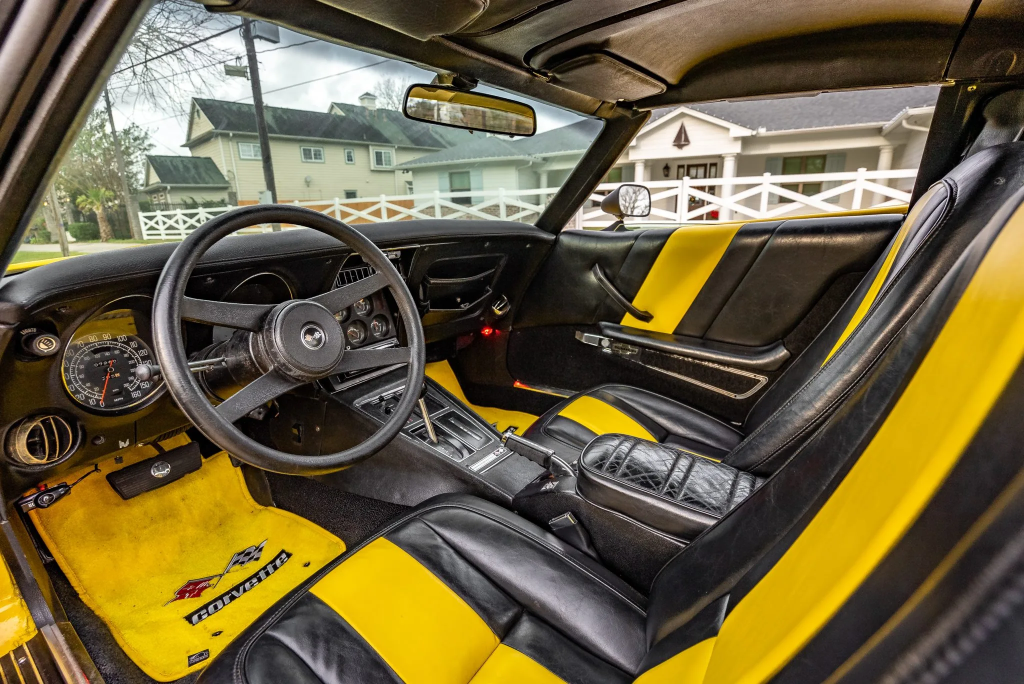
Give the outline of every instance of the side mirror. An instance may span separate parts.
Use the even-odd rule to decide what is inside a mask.
[[[412,85],[407,92],[403,104],[403,113],[410,119],[458,128],[494,133],[521,136],[532,136],[536,131],[536,113],[531,106],[500,97],[462,90],[451,86],[435,85]]]
[[[649,189],[645,186],[633,184],[622,184],[603,199],[601,203],[602,211],[615,217],[620,220],[626,217],[645,217],[650,215],[651,209],[651,197]]]

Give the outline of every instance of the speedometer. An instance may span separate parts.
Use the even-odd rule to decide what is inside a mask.
[[[152,363],[152,353],[146,344],[137,336],[128,334],[116,335],[100,333],[85,335],[71,343],[66,349],[63,362],[63,378],[66,389],[72,398],[84,407],[96,411],[116,411],[141,404],[151,397],[161,385],[151,380],[142,381],[136,377],[135,368],[142,363]]]

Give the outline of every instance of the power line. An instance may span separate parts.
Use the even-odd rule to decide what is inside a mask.
[[[158,55],[153,56],[135,64],[130,65],[115,71],[110,75],[116,75],[123,72],[132,70],[143,65],[189,48],[238,29],[238,26],[234,26],[225,30],[187,44]]]

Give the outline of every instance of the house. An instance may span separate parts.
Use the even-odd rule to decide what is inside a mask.
[[[366,92],[359,98],[360,104],[332,103],[327,113],[268,106],[264,108],[270,142],[278,202],[407,194],[412,190],[410,173],[399,168],[403,163],[424,155],[448,148],[471,137],[468,132],[410,120],[400,112],[376,107],[376,97]],[[185,146],[193,157],[210,158],[228,182],[231,202],[244,204],[257,201],[265,187],[254,105],[195,97],[192,102]]]
[[[154,206],[195,205],[213,202],[227,203],[230,184],[213,160],[207,157],[194,157],[163,155],[147,155],[143,192]]]
[[[511,139],[504,136],[477,134],[473,141],[418,157],[400,164],[398,169],[411,171],[413,184],[417,194],[433,192],[466,192],[503,188],[508,191],[527,190],[560,186],[601,129],[601,122],[585,120],[527,138]],[[452,200],[459,203],[469,204],[479,202],[475,196]]]
[[[776,175],[806,174],[866,170],[917,169],[938,93],[938,86],[926,86],[827,93],[813,96],[699,104],[656,110],[605,179],[610,182],[649,181],[712,178],[753,177],[769,173]],[[809,195],[828,189],[828,183],[793,183],[793,191]],[[914,179],[901,179],[890,186],[909,190]]]

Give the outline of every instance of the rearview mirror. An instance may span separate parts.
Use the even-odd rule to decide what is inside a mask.
[[[626,217],[647,217],[651,211],[651,197],[649,189],[645,186],[632,184],[623,184],[614,190],[601,201],[601,210],[621,220]]]
[[[403,105],[403,113],[410,119],[459,128],[494,133],[522,136],[532,136],[536,130],[536,115],[534,109],[528,105],[499,97],[461,90],[450,86],[430,85],[412,85],[407,92]]]

